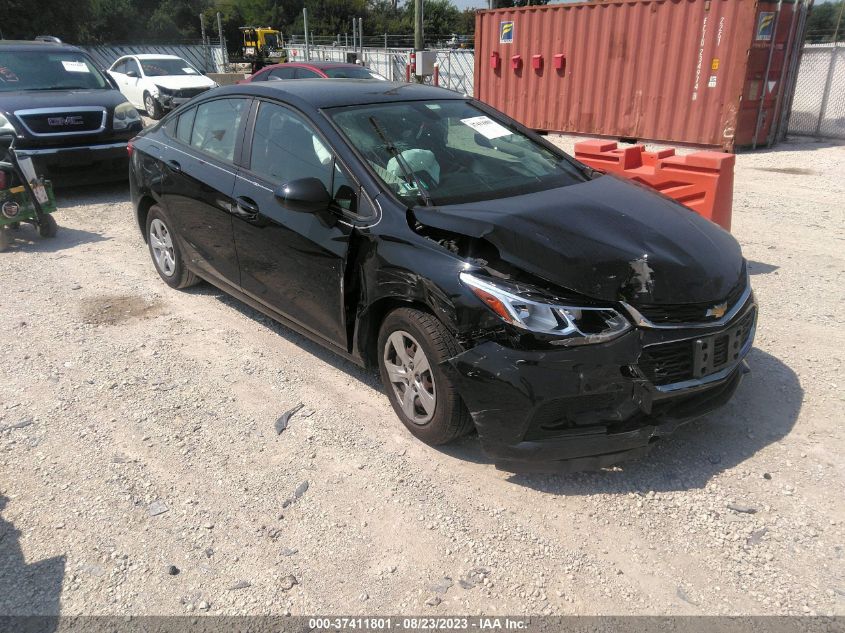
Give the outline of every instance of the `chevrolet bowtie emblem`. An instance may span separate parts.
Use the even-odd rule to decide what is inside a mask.
[[[706,313],[706,317],[712,317],[718,319],[724,316],[727,311],[727,302],[723,302],[723,303],[715,305],[708,309]]]

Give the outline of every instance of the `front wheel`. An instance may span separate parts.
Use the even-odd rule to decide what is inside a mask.
[[[456,389],[440,365],[462,351],[458,342],[439,320],[432,315],[416,309],[400,308],[390,313],[382,323],[378,339],[380,375],[389,399],[397,415],[412,434],[430,445],[445,444],[466,434],[473,429],[473,422]]]
[[[39,222],[37,227],[39,234],[42,238],[52,238],[56,236],[58,229],[57,221],[49,214],[44,214],[41,221]]]
[[[161,119],[163,112],[162,107],[158,101],[149,93],[145,92],[144,95],[144,107],[147,114],[151,119],[156,120]]]

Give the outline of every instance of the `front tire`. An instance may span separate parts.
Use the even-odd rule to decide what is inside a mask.
[[[431,314],[416,309],[400,308],[390,313],[381,325],[378,341],[380,375],[389,399],[398,417],[413,435],[430,445],[446,444],[473,430],[473,422],[455,387],[442,368],[442,363],[462,351],[457,341],[439,320]]]
[[[49,214],[44,214],[41,221],[37,225],[39,235],[43,238],[52,238],[56,236],[58,229],[57,221]]]
[[[176,239],[172,232],[170,223],[158,205],[152,205],[149,210],[147,217],[146,230],[148,246],[156,270],[164,282],[174,289],[182,289],[197,284],[200,279],[185,267],[181,252]]]
[[[163,111],[161,104],[149,93],[145,91],[144,96],[144,108],[149,118],[154,120],[158,120],[162,117]]]

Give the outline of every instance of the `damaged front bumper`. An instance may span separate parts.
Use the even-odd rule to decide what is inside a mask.
[[[744,360],[753,345],[757,312],[753,295],[736,317],[723,327],[703,330],[698,328],[662,330],[638,328],[611,342],[556,350],[530,351],[512,349],[488,340],[450,359],[447,367],[475,422],[482,446],[500,469],[511,471],[568,472],[597,469],[646,454],[656,439],[672,432],[683,423],[720,407],[732,397],[748,367]]]

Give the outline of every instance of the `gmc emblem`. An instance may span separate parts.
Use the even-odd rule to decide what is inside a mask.
[[[70,126],[83,125],[84,121],[82,116],[74,115],[76,116],[54,117],[48,117],[47,120],[48,125],[56,127],[57,126]]]

